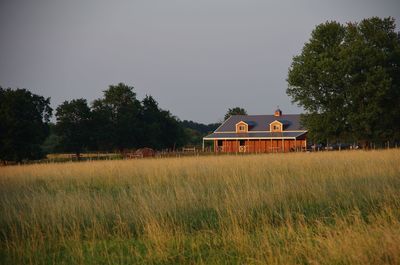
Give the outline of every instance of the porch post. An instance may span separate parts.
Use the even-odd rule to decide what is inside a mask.
[[[236,138],[236,145],[235,149],[236,155],[238,153],[239,149],[239,142]]]
[[[305,151],[307,151],[307,138],[305,138]]]
[[[273,149],[274,151],[272,144],[272,137],[270,140],[270,147],[271,153],[273,153]]]

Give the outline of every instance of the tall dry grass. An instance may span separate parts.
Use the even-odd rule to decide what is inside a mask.
[[[309,153],[202,157],[28,165],[0,168],[0,264],[175,264],[179,263],[216,264],[400,264],[400,149],[390,151]]]

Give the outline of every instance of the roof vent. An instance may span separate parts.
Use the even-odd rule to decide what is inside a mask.
[[[274,116],[278,117],[282,116],[282,112],[279,108],[279,106],[278,106],[274,113]]]

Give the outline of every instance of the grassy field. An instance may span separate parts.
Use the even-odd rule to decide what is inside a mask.
[[[268,264],[400,264],[400,150],[360,151],[236,156],[220,156],[92,162],[14,166],[0,168],[0,264]]]

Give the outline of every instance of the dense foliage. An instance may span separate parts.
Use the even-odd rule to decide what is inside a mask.
[[[91,111],[85,99],[78,99],[70,101],[71,102],[66,101],[59,106],[56,111],[57,124],[56,128],[56,133],[60,138],[60,144],[64,151],[75,152],[78,158],[80,153],[86,148],[91,147],[92,141],[92,123]]]
[[[21,161],[27,159],[36,159],[43,156],[40,146],[47,136],[49,131],[48,121],[52,113],[50,105],[50,98],[46,98],[34,94],[25,89],[19,89],[13,90],[9,88],[5,89],[0,87],[0,160],[4,160]]]
[[[189,145],[194,146],[198,146],[202,144],[202,141],[203,137],[212,132],[219,126],[222,124],[218,123],[214,123],[206,124],[198,123],[193,121],[183,120],[185,121],[181,121],[181,125],[184,127],[186,136],[186,144]]]
[[[119,83],[120,84],[110,86],[104,93],[103,98],[95,100],[90,109],[85,99],[80,99],[69,102],[64,102],[57,110],[57,118],[56,133],[63,139],[60,143],[62,151],[73,151],[78,155],[82,150],[86,149],[108,151],[122,151],[125,149],[130,149],[142,147],[150,147],[156,149],[173,148],[181,146],[185,143],[185,137],[183,128],[180,125],[178,120],[167,111],[160,109],[155,99],[150,96],[146,96],[141,102],[137,99],[132,87]]]
[[[158,104],[152,96],[146,96],[142,102],[140,116],[140,122],[142,123],[142,127],[144,131],[144,135],[143,140],[140,144],[140,146],[149,146],[158,149],[170,148],[174,149],[177,147],[183,146],[185,144],[186,140],[185,132],[178,119],[172,115],[169,111],[163,110],[158,107]]]
[[[83,150],[120,151],[143,147],[150,147],[158,150],[165,149],[175,149],[184,145],[197,146],[201,145],[203,137],[217,128],[220,124],[216,123],[207,125],[190,121],[181,121],[166,110],[160,109],[156,100],[151,96],[147,96],[141,101],[137,100],[133,87],[121,83],[111,86],[105,91],[103,97],[94,101],[90,109],[85,100],[81,99],[63,103],[57,110],[57,117],[56,134],[60,137],[61,141],[56,151],[74,152],[78,155]],[[58,139],[53,134],[52,139]]]
[[[56,125],[49,122],[52,112],[50,105],[50,98],[46,98],[33,94],[25,89],[4,89],[0,87],[0,160],[7,161],[18,161],[41,158],[45,153],[65,152],[74,152],[79,160],[81,152],[94,151],[121,151],[145,147],[149,147],[157,150],[166,149],[174,150],[184,145],[201,145],[201,140],[204,135],[216,128],[218,124],[207,125],[186,121],[182,122],[168,111],[159,108],[157,101],[151,96],[147,96],[141,101],[137,99],[133,88],[122,83],[111,85],[104,91],[104,95],[89,105],[86,99],[76,99],[64,102],[56,108]]]
[[[140,127],[138,123],[138,119],[140,111],[140,103],[137,99],[132,87],[130,87],[120,82],[118,85],[110,85],[108,89],[104,91],[104,97],[100,99],[95,100],[92,107],[94,120],[94,132],[98,147],[103,150],[107,150],[116,149],[121,150],[124,148],[132,148],[138,145],[140,141]]]
[[[393,18],[382,19],[375,17],[363,20],[359,23],[349,23],[345,25],[333,21],[318,25],[312,33],[310,40],[305,44],[300,55],[294,57],[288,76],[288,85],[287,94],[297,103],[308,112],[303,118],[303,123],[315,140],[336,139],[358,140],[367,143],[372,141],[377,142],[400,140],[400,110],[399,106],[400,98],[400,35],[395,32],[395,22]]]

